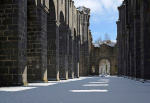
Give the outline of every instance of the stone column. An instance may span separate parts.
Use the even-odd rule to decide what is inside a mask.
[[[0,15],[1,13],[0,22],[0,86],[4,86],[21,85],[27,85],[27,58],[26,60],[27,52],[27,1],[23,0],[1,0],[0,3]]]
[[[74,59],[73,57],[74,67],[73,65],[74,69],[74,74],[76,78],[77,76],[77,72],[78,74],[77,67],[77,32],[75,30],[74,34],[73,43],[73,55]]]
[[[68,77],[68,63],[67,48],[67,30],[65,25],[61,24],[59,28],[59,69],[60,79],[66,79],[67,81]]]
[[[140,55],[141,48],[140,50],[141,45],[140,38],[141,40],[140,35],[140,31],[141,33],[140,27],[140,23],[141,25],[140,20],[140,6],[136,0],[135,12],[134,17],[135,15],[134,26],[134,37],[135,35],[134,40],[134,55],[135,53],[134,57],[135,61],[134,59],[134,70],[135,68],[134,76],[138,81],[140,77],[141,79],[141,59],[140,61],[141,57]]]
[[[150,24],[149,26],[150,22],[150,14],[149,10],[150,10],[149,6],[150,4],[149,0],[143,0],[143,1],[141,0],[141,7],[140,11],[141,11],[140,15],[141,19],[141,75],[142,79],[150,79],[150,50],[149,46],[150,48],[150,44],[149,42],[150,38],[149,34],[150,36],[150,30],[149,32],[150,28]]]
[[[39,1],[38,0],[36,5],[35,1],[29,0],[28,1],[28,35],[28,47],[27,45],[28,50],[27,54],[28,66],[28,80],[32,82],[35,81],[42,81],[47,82],[47,14],[48,8],[44,5]]]
[[[47,53],[48,57],[47,55],[48,73],[48,80],[52,80],[53,79],[59,81],[59,27],[60,23],[58,21],[52,20],[50,18],[50,14],[48,17],[48,30],[47,39],[48,45],[47,49],[48,49]]]
[[[59,81],[59,30],[60,22],[58,20],[57,13],[59,8],[55,6],[57,6],[56,4],[58,4],[58,1],[55,5],[54,1],[52,0],[50,0],[49,3],[49,11],[47,19],[47,32],[48,30],[47,37],[47,46],[48,44],[47,49],[48,49],[47,52],[47,64],[48,68],[47,66],[48,70],[47,70],[48,72],[48,80],[55,80]]]
[[[73,43],[73,39],[71,35],[71,31],[70,30],[69,37],[69,50],[68,63],[68,76],[73,79],[74,78],[74,74],[73,63],[72,59],[73,57],[73,52],[72,54],[73,50],[72,51],[73,47],[72,45]]]
[[[120,56],[121,52],[120,54],[121,49],[121,45],[120,34],[120,21],[119,20],[116,22],[117,26],[117,50],[118,58],[117,56],[118,62],[118,76],[122,76],[122,71],[121,73],[122,69],[120,64],[121,60],[120,58],[121,54]],[[118,8],[119,12],[120,14],[120,10]],[[120,19],[120,18],[119,17],[119,19]]]

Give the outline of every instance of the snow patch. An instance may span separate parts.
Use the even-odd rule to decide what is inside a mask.
[[[24,91],[25,90],[34,89],[38,87],[2,87],[1,89],[0,87],[0,91],[13,92]]]
[[[107,82],[88,82],[91,83],[95,84],[104,83],[109,83]]]
[[[105,40],[99,43],[94,43],[94,45],[93,43],[94,47],[99,47],[99,49],[101,45],[104,44],[105,44],[111,47],[115,47],[116,43],[116,41],[114,40],[112,40],[109,42]]]
[[[82,93],[87,92],[108,92],[108,90],[102,90],[98,89],[96,90],[69,90],[72,92],[84,92]]]
[[[86,85],[82,85],[85,86],[109,86],[109,84],[84,84]]]
[[[100,44],[93,44],[95,48],[96,47],[100,47]]]
[[[29,86],[48,86],[58,84],[56,83],[29,83]]]

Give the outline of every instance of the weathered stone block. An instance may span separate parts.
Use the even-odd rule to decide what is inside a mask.
[[[13,66],[13,61],[8,61],[4,62],[4,65],[7,66]]]

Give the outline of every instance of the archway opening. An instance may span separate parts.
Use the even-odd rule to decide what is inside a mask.
[[[99,63],[99,75],[110,75],[110,64],[109,60],[105,59],[102,59]]]
[[[49,2],[49,12],[48,16],[49,14],[48,20],[52,21],[51,22],[56,20],[56,14],[54,2],[55,1],[51,0]]]

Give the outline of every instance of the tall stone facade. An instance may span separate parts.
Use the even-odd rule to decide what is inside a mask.
[[[117,26],[118,30],[117,31],[118,51],[118,75],[120,76],[124,76],[132,79],[134,78],[138,80],[140,79],[147,80],[145,79],[150,79],[150,50],[149,48],[150,44],[149,42],[150,38],[149,33],[150,35],[150,1],[148,0],[124,0],[121,6],[119,8],[118,6],[119,14],[119,19],[117,22]]]
[[[89,29],[90,11],[90,9],[84,7],[80,7],[78,8],[80,16],[79,15],[80,24],[79,22],[80,37],[79,36],[80,40],[80,45],[81,43],[80,47],[81,48],[79,53],[78,51],[78,55],[80,55],[80,62],[78,62],[78,65],[76,66],[80,67],[80,75],[84,76],[85,74],[85,76],[89,75],[90,58],[90,51],[91,51],[90,49],[92,45],[88,45],[91,44],[92,41],[91,36],[91,31]],[[77,59],[79,60],[79,58]]]
[[[83,7],[76,8],[74,5],[74,1],[70,0],[0,0],[0,86],[22,85],[26,85],[30,82],[34,82],[39,81],[47,82],[49,80],[56,80],[72,78],[81,76],[85,76],[89,75],[90,65],[90,54],[92,47],[92,35],[89,29],[90,9]]]

